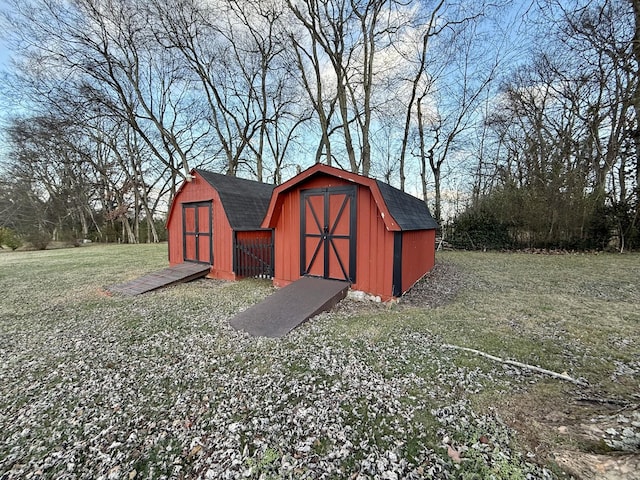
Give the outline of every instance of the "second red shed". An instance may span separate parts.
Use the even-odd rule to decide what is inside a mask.
[[[351,282],[352,289],[378,296],[384,301],[399,297],[432,268],[435,261],[435,236],[437,225],[424,202],[383,182],[324,165],[317,164],[274,189],[262,227],[275,230],[275,262],[274,285],[284,286],[304,276],[313,276]]]
[[[245,277],[271,277],[273,273],[272,231],[261,229],[260,225],[265,215],[274,186],[245,179],[215,173],[200,169],[193,169],[189,180],[181,185],[172,203],[167,222],[169,245],[169,261],[172,266],[188,261],[212,265],[208,276],[229,280]]]

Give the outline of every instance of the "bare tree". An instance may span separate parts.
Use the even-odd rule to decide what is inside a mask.
[[[427,22],[424,27],[425,31],[422,35],[422,40],[419,51],[419,59],[415,75],[412,77],[410,94],[407,102],[404,126],[399,162],[399,167],[400,189],[404,191],[406,178],[405,171],[406,157],[410,136],[412,124],[412,119],[415,107],[419,126],[423,125],[422,102],[429,92],[429,88],[430,81],[426,80],[427,86],[423,85],[425,82],[428,53],[431,38],[441,32],[442,28],[436,28],[435,21],[439,11],[443,8],[446,0],[440,0],[433,8]],[[420,140],[420,154],[421,158],[425,159],[424,142],[424,128],[419,128]],[[423,193],[426,199],[426,170],[421,169],[421,175],[423,187]],[[425,165],[422,161],[420,165]]]
[[[317,116],[318,125],[320,129],[320,139],[315,154],[315,163],[320,163],[323,155],[328,165],[332,165],[333,160],[330,137],[332,132],[332,119],[335,112],[337,97],[336,93],[328,88],[323,78],[323,66],[319,49],[321,49],[315,36],[311,35],[308,45],[297,39],[298,31],[289,33],[290,39],[295,55],[295,63],[299,72],[299,80],[307,94]]]
[[[290,137],[297,124],[291,113],[294,100],[289,90],[290,72],[280,62],[284,49],[278,28],[282,11],[275,2],[247,2],[240,4],[223,0],[206,4],[192,0],[181,2],[153,2],[153,13],[156,19],[154,33],[156,40],[166,48],[179,54],[185,66],[197,82],[208,107],[208,120],[215,136],[215,143],[223,157],[226,173],[236,176],[241,166],[248,168],[257,179],[264,179],[266,147],[275,144],[273,138],[277,129],[281,135],[286,122],[290,120]],[[286,150],[280,146],[270,151],[281,156],[272,159],[273,165],[280,165]]]
[[[254,112],[252,120],[258,129],[248,143],[248,147],[253,154],[253,158],[244,162],[254,177],[261,181],[265,179],[265,169],[272,170],[271,176],[275,179],[280,178],[280,172],[292,138],[299,126],[309,119],[300,106],[299,89],[287,53],[289,43],[284,26],[288,20],[289,14],[285,6],[279,2],[269,1],[251,1],[242,3],[228,2],[229,15],[222,33],[231,50],[238,69],[247,85],[248,94],[246,101]]]
[[[438,49],[442,54],[441,66],[439,70],[432,67],[431,84],[416,98],[420,172],[423,195],[427,196],[427,171],[432,175],[434,191],[434,216],[438,221],[442,220],[442,196],[443,168],[446,162],[462,164],[463,149],[470,149],[470,141],[466,136],[478,126],[479,114],[482,97],[494,79],[500,62],[500,53],[479,49],[475,42],[479,35],[475,28],[476,24],[470,24],[467,28],[445,39],[448,49]]]
[[[600,246],[606,245],[611,227],[617,226],[619,246],[621,250],[635,230],[634,201],[637,150],[634,133],[637,122],[633,101],[638,82],[637,67],[631,41],[635,33],[633,9],[627,1],[605,1],[588,5],[546,2],[542,18],[546,22],[548,41],[532,61],[521,66],[505,83],[487,124],[494,135],[499,160],[490,174],[499,188],[493,192],[511,192],[511,204],[502,206],[532,241],[544,244],[593,241]],[[603,238],[596,242],[595,233]]]
[[[88,237],[90,217],[90,199],[92,195],[92,187],[87,180],[87,171],[89,166],[85,161],[84,152],[79,148],[77,138],[78,134],[74,125],[63,118],[49,117],[37,117],[28,119],[14,118],[8,128],[8,137],[12,160],[5,167],[14,180],[13,185],[14,192],[20,192],[21,198],[28,200],[24,208],[32,207],[30,211],[37,211],[30,223],[29,218],[21,218],[13,227],[25,234],[31,234],[35,232],[46,235],[53,240],[68,240]]]
[[[122,0],[77,0],[72,3],[36,0],[30,3],[14,2],[12,22],[19,27],[23,48],[23,78],[25,84],[31,82],[33,90],[45,92],[45,98],[75,99],[66,106],[58,102],[57,106],[62,109],[76,108],[84,103],[94,115],[107,115],[129,124],[154,156],[155,160],[167,167],[174,179],[184,177],[189,171],[189,159],[205,150],[206,124],[198,107],[200,99],[190,95],[190,84],[181,67],[172,56],[158,45],[148,31],[149,15],[145,13],[144,5]],[[130,15],[132,7],[138,11],[138,15]]]
[[[330,137],[333,132],[340,130],[350,170],[368,175],[371,169],[371,131],[375,113],[374,94],[377,73],[374,68],[377,54],[388,42],[387,35],[399,27],[393,23],[391,11],[399,5],[391,0],[331,0],[327,1],[309,0],[294,1],[288,0],[288,4],[306,35],[304,39],[296,38],[292,35],[304,86],[319,117],[321,132],[320,144],[316,156],[317,162],[323,150],[328,163],[332,162]],[[333,125],[332,116],[337,107],[339,122]],[[329,77],[323,67],[331,67]],[[307,61],[311,69],[304,68]]]

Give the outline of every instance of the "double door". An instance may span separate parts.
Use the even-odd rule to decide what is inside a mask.
[[[185,203],[182,205],[183,221],[183,251],[184,261],[213,264],[213,251],[212,208],[212,201],[204,202]]]
[[[332,188],[302,190],[301,196],[301,275],[305,275],[345,281],[354,283],[356,274],[356,187],[336,187]]]

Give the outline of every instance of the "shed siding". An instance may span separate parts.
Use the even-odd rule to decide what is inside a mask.
[[[354,185],[354,183],[347,180],[324,174],[319,174],[305,181],[300,183],[296,188],[296,190],[310,189],[317,188],[327,188],[349,186]]]
[[[213,231],[213,262],[211,273],[207,276],[231,280],[235,279],[232,270],[232,250],[233,240],[231,228],[217,192],[202,178],[196,177],[193,181],[186,185],[179,192],[174,199],[167,227],[169,234],[169,260],[170,266],[184,262],[182,220],[182,203],[212,201]]]
[[[387,230],[381,215],[374,200],[369,188],[360,186],[358,200],[358,233],[356,281],[351,288],[378,295],[384,300],[390,299],[392,294],[394,233]]]
[[[424,274],[432,269],[435,263],[435,230],[419,230],[415,231],[403,231],[402,250],[402,294],[411,288]]]
[[[299,234],[300,230],[300,194],[299,190],[293,190],[287,194],[283,201],[275,231],[275,261],[274,284],[277,286],[285,286],[300,277],[300,238]]]
[[[328,175],[318,175],[303,182],[284,194],[279,211],[278,220],[275,229],[275,269],[274,284],[280,287],[288,285],[301,277],[300,255],[301,251],[300,239],[301,215],[300,206],[301,190],[320,188],[327,188],[354,185],[351,182]]]
[[[272,231],[267,229],[262,230],[258,230],[236,231],[236,237],[239,241],[246,240],[259,240],[267,242],[271,240],[272,236]]]
[[[368,292],[374,292],[384,300],[392,298],[394,233],[387,230],[382,217],[369,188],[358,184],[357,189],[356,274],[352,289]],[[303,182],[283,194],[282,203],[278,206],[279,214],[275,229],[275,256],[276,262],[274,284],[278,286],[285,286],[301,277],[300,254],[300,192],[307,189],[318,188],[330,188],[354,185],[354,182],[326,175],[317,175]]]
[[[229,223],[225,212],[219,199],[214,201],[213,215],[214,217],[213,228],[214,260],[211,272],[210,277],[218,278],[226,280],[235,280],[235,276],[233,273],[233,232]]]

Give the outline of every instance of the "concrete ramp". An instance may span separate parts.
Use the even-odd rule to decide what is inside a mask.
[[[128,282],[107,287],[109,291],[131,296],[140,294],[178,283],[186,282],[206,276],[212,267],[208,264],[185,262],[144,276]]]
[[[330,309],[346,296],[349,286],[346,282],[309,277],[304,277],[277,291],[258,304],[253,306],[237,315],[230,320],[230,324],[237,330],[243,330],[254,336],[278,338],[283,336],[308,319],[322,312]]]

